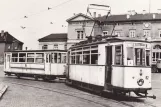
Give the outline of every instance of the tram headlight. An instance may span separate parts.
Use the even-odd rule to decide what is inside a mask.
[[[148,80],[149,78],[149,76],[144,77]]]
[[[139,86],[142,86],[144,84],[144,80],[143,79],[139,79],[137,82]]]

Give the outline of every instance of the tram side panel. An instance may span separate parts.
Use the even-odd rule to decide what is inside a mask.
[[[27,74],[25,73],[30,74],[45,74],[44,69],[44,64],[27,64],[23,63],[25,64],[21,63],[10,63],[10,71],[14,72],[15,73],[23,73]]]
[[[151,88],[151,70],[150,68],[134,67],[113,67],[112,76],[112,85],[116,87],[122,88],[126,88],[124,89],[128,88],[132,89],[133,87],[133,89],[140,88]],[[139,83],[140,78],[141,79],[143,79],[143,83]]]
[[[100,86],[104,86],[105,74],[104,76],[105,72],[105,67],[103,66],[96,66],[92,65],[94,66],[80,65],[70,65],[70,66],[69,70],[70,68],[69,75],[70,79],[73,80],[82,82],[86,83]]]
[[[60,76],[58,75],[62,76],[65,75],[65,65],[67,64],[63,63],[59,63],[61,64],[55,63],[56,64],[52,63],[51,64],[51,75],[56,75]]]

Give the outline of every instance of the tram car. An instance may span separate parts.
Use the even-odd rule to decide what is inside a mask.
[[[5,58],[4,65],[4,70],[5,74],[9,76],[13,74],[17,76],[19,79],[22,75],[22,77],[30,76],[28,77],[34,77],[37,81],[39,77],[45,80],[53,80],[57,78],[55,77],[65,77],[65,67],[64,67],[66,64],[66,54],[67,52],[63,50],[22,50],[24,51],[20,50],[22,51],[9,51],[4,53]]]
[[[147,91],[152,89],[151,82],[151,65],[150,67],[151,54],[150,52],[151,46],[149,41],[134,38],[118,37],[112,37],[114,38],[109,38],[93,39],[81,42],[74,45],[68,50],[68,55],[67,78],[67,84],[87,89],[98,93],[107,92],[111,92],[115,94],[121,94],[125,95],[131,92],[133,92],[139,97],[148,97],[155,98],[155,96],[149,96],[147,95]]]

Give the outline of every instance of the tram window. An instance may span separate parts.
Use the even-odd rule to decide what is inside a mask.
[[[136,65],[145,65],[145,50],[138,48],[136,48],[135,51],[135,57]]]
[[[34,62],[34,58],[27,58],[27,62]]]
[[[90,51],[84,51],[83,54],[83,64],[90,64]]]
[[[66,63],[66,54],[62,53],[62,59],[61,63]]]
[[[12,62],[18,62],[18,53],[12,53]]]
[[[55,62],[53,61],[54,57],[53,58],[53,53],[51,53],[51,63]]]
[[[54,53],[54,63],[57,63],[57,53]]]
[[[29,53],[28,52],[27,57],[34,57],[34,53]]]
[[[58,60],[57,58],[57,63],[61,63],[61,53],[58,53],[58,58],[57,56]]]
[[[35,62],[38,63],[43,63],[44,62],[43,58],[36,58]]]
[[[91,64],[98,64],[98,54],[91,54]]]
[[[22,58],[19,58],[19,62],[26,62],[26,57]]]
[[[27,62],[34,62],[34,53],[27,53]]]
[[[12,53],[12,57],[18,57],[18,53]]]
[[[26,53],[19,53],[19,62],[26,62]]]
[[[160,58],[159,57],[159,53],[157,51],[156,55],[156,59]]]
[[[149,66],[150,66],[150,50],[146,50],[146,65]]]
[[[44,53],[36,53],[36,57],[35,62],[38,63],[43,63],[44,61]]]
[[[116,46],[115,49],[115,64],[118,65],[122,65],[123,63],[122,54],[122,50],[121,46]]]
[[[153,56],[152,57],[153,61],[156,61],[155,58],[156,60],[155,56],[155,52],[153,52]]]
[[[83,55],[83,64],[90,64],[90,55]]]
[[[76,64],[82,64],[82,55],[76,55]]]
[[[75,64],[75,56],[71,56],[71,64]]]
[[[12,62],[18,62],[18,58],[13,58],[12,56]]]
[[[42,53],[36,53],[36,57],[44,57],[44,54]]]

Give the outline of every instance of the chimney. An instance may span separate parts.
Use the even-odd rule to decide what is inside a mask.
[[[98,14],[98,17],[101,17],[101,14]]]
[[[143,10],[143,15],[146,14],[146,10]]]
[[[1,37],[4,36],[4,30],[1,30]]]
[[[160,15],[161,13],[161,9],[157,9],[157,11]]]
[[[131,13],[130,9],[127,14],[127,19],[129,19],[131,14]]]
[[[132,10],[131,13],[131,15],[135,15],[136,14],[135,10]]]
[[[27,47],[24,48],[27,50]]]
[[[93,12],[93,16],[95,19],[96,15],[96,12]]]
[[[155,13],[154,15],[153,13],[153,19],[157,18],[156,17]]]

